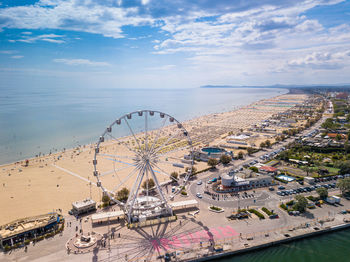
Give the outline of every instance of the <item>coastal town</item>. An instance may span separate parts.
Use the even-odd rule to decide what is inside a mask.
[[[181,123],[171,116],[161,112],[147,110],[130,113],[114,121],[99,138],[97,144],[87,145],[2,166],[0,172],[2,184],[0,207],[2,211],[0,231],[1,261],[21,260],[66,261],[203,261],[244,252],[348,227],[350,223],[350,149],[348,142],[350,127],[350,103],[348,92],[328,92],[309,94],[287,94],[260,101],[233,111],[203,116]],[[132,120],[139,117],[145,120],[145,130],[132,131]],[[120,138],[114,132],[125,122],[130,129],[131,135]],[[159,129],[148,129],[147,120],[152,117],[158,117],[161,122]]]

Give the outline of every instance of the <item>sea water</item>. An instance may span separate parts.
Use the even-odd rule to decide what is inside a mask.
[[[326,234],[279,245],[272,247],[235,256],[225,258],[215,261],[222,262],[330,262],[328,261],[337,262],[345,262],[350,261],[349,255],[350,249],[349,250],[350,242],[350,229],[339,231]]]
[[[22,160],[40,154],[53,153],[64,148],[70,148],[80,145],[95,142],[107,126],[117,118],[127,113],[141,109],[159,110],[173,116],[181,122],[195,117],[212,113],[230,111],[253,102],[283,94],[289,91],[285,89],[269,88],[207,88],[179,89],[123,89],[101,88],[89,89],[77,88],[73,89],[27,88],[19,88],[17,89],[3,89],[0,95],[0,164]],[[128,134],[119,134],[123,136]]]

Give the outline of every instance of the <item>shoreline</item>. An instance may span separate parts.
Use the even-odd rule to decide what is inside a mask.
[[[245,108],[249,108],[258,103],[260,103],[266,100],[275,99],[281,96],[291,94],[289,89],[286,89],[289,91],[284,94],[279,94],[275,96],[269,98],[265,98],[246,105],[241,106],[237,106],[235,109],[227,111],[215,112],[213,113],[196,116],[187,120],[183,121],[179,121],[184,125],[185,125],[193,121],[199,120],[202,118],[213,116],[219,114],[232,113],[236,112]],[[40,156],[35,156],[14,161],[8,163],[0,164],[0,168],[2,168],[9,165],[18,164],[22,164],[23,161],[40,159],[57,155],[74,150],[78,148],[82,148],[95,145],[96,143],[89,143],[85,144],[79,145],[76,147],[72,147],[68,148],[67,147],[65,151],[61,150],[57,150],[56,152],[49,154],[43,154]],[[130,137],[127,135],[119,137],[118,138],[124,139]],[[96,141],[98,141],[98,136],[96,136]]]
[[[3,200],[0,206],[4,213],[0,220],[0,224],[6,223],[18,218],[30,216],[58,209],[62,209],[64,213],[71,209],[72,202],[92,197],[98,203],[101,198],[101,191],[94,185],[96,181],[93,172],[94,143],[68,149],[43,156],[31,158],[28,166],[24,167],[23,160],[1,165],[0,176],[2,182],[0,196]],[[207,145],[219,145],[229,131],[237,132],[241,129],[246,129],[269,118],[274,114],[285,111],[291,107],[303,102],[308,95],[298,95],[280,94],[273,97],[263,99],[228,112],[215,113],[194,118],[187,120],[182,123],[190,135],[195,148]],[[110,185],[116,184],[117,179],[123,179],[128,175],[127,170],[120,171],[115,175],[115,171],[111,173],[108,172],[116,169],[109,160],[102,160],[100,173],[112,174],[104,177],[103,183]],[[121,152],[121,154],[126,153],[123,148],[114,141],[110,141],[104,149],[106,153]],[[186,148],[179,148],[180,150],[169,154],[169,157],[183,157]],[[168,172],[178,172],[184,169],[171,166],[160,166]],[[202,169],[207,168],[207,163],[199,161],[197,168]],[[172,126],[166,126],[160,136],[165,136]],[[123,135],[122,139],[128,142],[132,137]],[[123,186],[130,187],[130,180]],[[161,177],[160,183],[165,181],[166,177]]]

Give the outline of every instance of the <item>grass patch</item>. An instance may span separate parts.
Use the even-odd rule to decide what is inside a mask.
[[[221,211],[222,209],[222,208],[215,206],[210,206],[210,209],[217,211]]]

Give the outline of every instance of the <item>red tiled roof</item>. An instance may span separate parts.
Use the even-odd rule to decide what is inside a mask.
[[[263,166],[259,168],[261,169],[259,170],[270,172],[276,172],[277,170],[278,169],[270,166]]]
[[[341,99],[347,99],[348,97],[348,93],[344,92],[342,93],[340,93],[336,95],[336,98]]]
[[[338,134],[336,133],[329,133],[326,135],[330,138],[336,138],[336,137]],[[346,135],[344,134],[339,134],[341,137],[342,139],[346,139]]]

